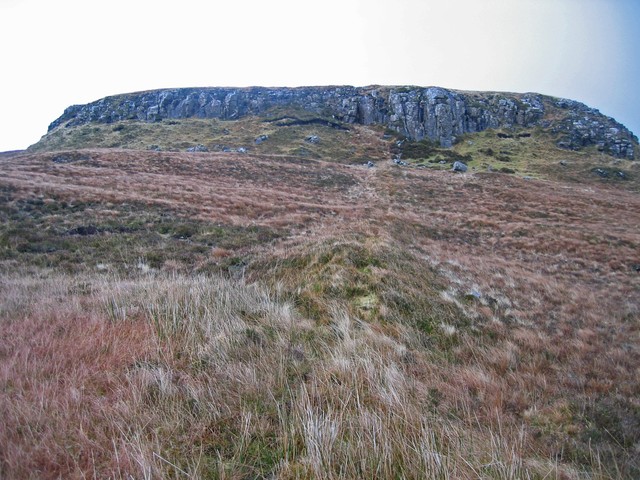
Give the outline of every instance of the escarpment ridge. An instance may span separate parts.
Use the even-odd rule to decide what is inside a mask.
[[[235,88],[176,88],[124,94],[107,97],[88,104],[71,106],[49,126],[49,131],[91,123],[110,123],[125,120],[156,122],[166,119],[197,118],[213,118],[225,120],[234,120],[253,115],[261,115],[275,108],[295,107],[348,124],[380,124],[413,140],[431,139],[449,148],[463,134],[479,132],[492,128],[530,128],[539,127],[557,135],[557,145],[562,148],[577,150],[591,146],[617,158],[635,159],[639,140],[626,127],[596,110],[576,101],[531,93],[465,92],[436,87],[408,87],[372,86],[367,87],[331,86],[326,87],[269,88],[261,87]]]

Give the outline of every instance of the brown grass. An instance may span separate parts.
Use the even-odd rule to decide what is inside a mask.
[[[372,169],[284,157],[89,150],[87,160],[56,165],[49,154],[16,156],[1,160],[7,203],[40,197],[44,205],[62,201],[91,201],[102,216],[132,201],[213,223],[276,228],[285,233],[276,241],[242,247],[241,281],[174,274],[175,264],[164,263],[165,273],[138,267],[120,280],[98,272],[67,276],[40,269],[22,270],[9,255],[3,262],[0,412],[6,420],[0,433],[1,473],[8,478],[109,477],[332,478],[633,478],[640,470],[637,446],[640,441],[640,358],[639,301],[640,201],[637,194],[598,184],[589,186],[484,174],[457,175],[382,164]],[[216,247],[207,256],[225,262],[241,250]],[[197,270],[201,257],[186,257],[182,269]]]
[[[212,278],[141,278],[131,282],[84,277],[81,298],[72,293],[78,279],[67,277],[3,277],[4,293],[12,305],[4,304],[2,391],[2,474],[7,478],[130,478],[187,477],[240,478],[261,476],[271,472],[279,478],[374,478],[439,476],[445,478],[468,478],[480,473],[507,478],[571,471],[570,467],[540,462],[525,441],[524,432],[482,419],[468,399],[459,399],[457,406],[438,407],[433,391],[455,385],[420,352],[407,361],[408,350],[401,343],[336,309],[328,325],[319,328],[297,316],[291,306],[259,288]],[[454,376],[486,395],[498,387],[481,370],[468,369]],[[50,303],[57,295],[70,301],[64,307]],[[29,305],[30,310],[18,318],[18,304]]]
[[[349,209],[344,196],[355,182],[353,171],[356,167],[341,166],[319,161],[280,157],[274,160],[247,155],[219,154],[158,153],[110,150],[86,150],[87,159],[67,164],[57,164],[51,160],[60,154],[29,155],[19,156],[3,162],[4,183],[19,189],[23,196],[45,198],[54,193],[58,199],[108,202],[116,204],[131,202],[161,205],[194,218],[209,220],[213,218],[236,223],[252,222],[267,225],[272,221],[281,221],[291,209],[291,215],[314,214],[327,215],[337,209]]]

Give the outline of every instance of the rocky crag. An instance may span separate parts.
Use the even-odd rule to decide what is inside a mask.
[[[278,107],[295,107],[347,124],[380,124],[413,140],[430,139],[439,142],[442,147],[451,147],[461,135],[491,129],[534,128],[541,127],[557,136],[557,145],[562,148],[577,150],[591,146],[615,157],[633,160],[638,150],[638,138],[620,123],[579,102],[531,93],[464,92],[435,87],[362,87],[337,86],[333,87],[269,88],[258,87],[244,88],[197,88],[167,89],[111,96],[85,105],[71,106],[49,126],[49,131],[91,123],[111,123],[124,120],[135,120],[146,122],[195,117],[233,120],[252,115],[260,115]]]

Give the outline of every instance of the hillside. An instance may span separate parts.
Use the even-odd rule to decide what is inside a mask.
[[[376,87],[377,95],[335,86],[313,104],[305,101],[323,89],[281,90],[299,100],[262,104],[248,94],[273,94],[270,89],[248,89],[247,103],[237,102],[237,116],[182,114],[194,89],[149,111],[162,91],[120,96],[69,109],[29,151],[0,154],[0,326],[0,417],[0,475],[4,478],[565,478],[636,478],[640,473],[640,253],[640,177],[637,139],[623,127],[589,109],[611,140],[602,140],[596,127],[580,146],[567,144],[573,134],[560,128],[588,107],[535,94],[517,95],[515,123],[491,125],[494,94],[445,91],[460,103],[475,95],[476,113],[490,122],[483,128],[456,132],[449,145],[446,136],[430,137],[428,115],[422,116],[423,136],[397,125],[394,111],[393,93],[410,99],[417,88]],[[543,106],[537,117],[517,114],[537,97]],[[370,110],[344,100],[354,96],[378,98]],[[333,103],[357,114],[352,118],[324,108]],[[455,160],[470,166],[465,174],[450,171]],[[442,127],[445,106],[433,121]],[[374,113],[388,107],[388,121]]]
[[[622,125],[579,102],[540,95],[535,93],[517,94],[490,92],[463,92],[434,87],[342,87],[263,88],[211,88],[160,90],[108,97],[89,104],[69,107],[64,114],[50,125],[48,136],[64,137],[64,129],[90,124],[109,124],[126,120],[150,123],[176,119],[197,118],[236,120],[253,116],[265,116],[268,123],[290,125],[307,122],[325,125],[340,129],[345,128],[343,124],[380,125],[413,141],[428,139],[443,147],[451,147],[464,134],[481,132],[487,129],[539,127],[558,136],[557,145],[563,148],[577,150],[591,146],[610,155],[633,160],[639,140]],[[292,108],[316,117],[303,119],[290,114]]]

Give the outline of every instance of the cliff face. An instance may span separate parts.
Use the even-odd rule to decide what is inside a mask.
[[[108,97],[86,105],[71,106],[49,126],[49,131],[93,122],[108,123],[124,120],[135,120],[147,122],[192,117],[232,120],[249,115],[259,115],[275,107],[295,106],[323,116],[330,116],[344,123],[381,124],[414,140],[431,139],[439,142],[442,147],[450,147],[461,134],[483,131],[488,128],[541,127],[559,135],[558,147],[577,150],[592,145],[615,157],[634,159],[638,139],[621,124],[578,102],[531,93],[523,94],[454,91],[436,87],[341,87],[263,88],[196,88],[159,90]]]

